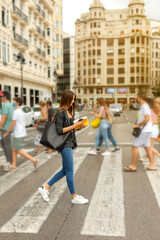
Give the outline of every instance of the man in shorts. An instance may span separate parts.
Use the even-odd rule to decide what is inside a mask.
[[[144,147],[146,151],[148,157],[150,161],[150,166],[144,169],[145,170],[152,171],[156,171],[157,169],[155,168],[153,155],[150,146],[150,139],[152,131],[152,127],[151,112],[149,107],[147,103],[146,102],[146,97],[145,93],[139,93],[137,96],[137,100],[141,106],[140,110],[138,111],[138,115],[136,124],[132,127],[135,128],[141,128],[141,133],[138,138],[137,136],[134,140],[132,146],[132,162],[130,166],[124,167],[124,171],[127,172],[137,172],[136,165],[139,153],[138,152],[138,148],[140,147]]]

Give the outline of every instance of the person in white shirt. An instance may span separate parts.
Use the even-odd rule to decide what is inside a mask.
[[[15,108],[13,115],[13,118],[10,126],[6,133],[3,136],[4,139],[9,133],[12,129],[13,129],[11,145],[12,147],[12,164],[3,169],[5,170],[3,171],[15,171],[16,169],[16,164],[17,156],[18,154],[27,159],[31,161],[36,169],[38,168],[38,160],[35,159],[31,156],[23,151],[22,150],[23,143],[23,139],[26,135],[25,122],[25,118],[24,113],[21,108],[23,102],[21,98],[14,98],[14,103],[13,105]]]
[[[138,111],[138,115],[136,124],[132,127],[135,128],[141,128],[141,132],[139,136],[134,139],[132,146],[132,162],[130,166],[124,167],[124,171],[127,172],[137,172],[136,165],[139,153],[138,152],[138,148],[140,147],[144,147],[145,149],[150,162],[150,166],[142,170],[149,171],[154,171],[158,170],[155,167],[154,163],[154,159],[150,145],[150,141],[152,130],[151,110],[146,102],[146,97],[145,93],[139,93],[137,96],[137,100],[141,106],[140,110]]]

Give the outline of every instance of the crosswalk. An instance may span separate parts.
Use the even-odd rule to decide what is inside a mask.
[[[120,153],[114,153],[110,156],[102,157],[102,162],[100,170],[98,174],[97,182],[94,188],[93,194],[88,206],[82,228],[80,232],[81,236],[87,235],[88,236],[118,237],[125,238],[126,234],[125,202],[124,199],[124,185],[122,168],[123,166],[122,159],[123,161],[123,148]],[[40,230],[48,218],[51,212],[53,212],[58,202],[62,197],[67,188],[66,180],[63,179],[56,184],[55,183],[54,190],[50,190],[50,202],[48,203],[44,202],[38,192],[36,191],[27,199],[23,206],[21,206],[19,210],[13,214],[14,215],[0,226],[0,234],[9,233],[38,234]],[[34,172],[34,166],[28,161],[20,165],[17,172],[11,172],[0,176],[0,197],[8,192],[28,175]],[[74,151],[74,159],[75,165],[74,164],[75,174],[79,172],[81,166],[88,161],[88,151],[90,147],[85,146],[81,146]],[[158,172],[147,172],[148,178],[159,206],[160,208],[160,167],[158,167]],[[43,153],[37,157],[40,159],[40,168],[47,163],[52,158],[55,156],[61,159],[60,155],[56,152],[51,155]],[[59,166],[52,175],[48,176],[43,184],[45,184],[56,172],[60,170]],[[143,149],[140,149],[140,155],[144,155]]]

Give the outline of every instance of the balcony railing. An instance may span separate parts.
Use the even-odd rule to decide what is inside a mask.
[[[14,40],[15,40],[25,46],[28,47],[29,42],[21,36],[19,34],[15,33],[13,34]]]
[[[45,13],[38,4],[36,4],[36,8],[39,13],[45,18]]]
[[[45,52],[40,49],[41,48],[36,48],[36,52],[40,55],[44,57],[46,56]]]
[[[28,23],[28,18],[19,8],[14,5],[13,6],[13,12],[16,14],[23,20],[27,23]]]
[[[42,30],[41,29],[39,26],[35,25],[36,29],[36,31],[44,37],[45,37],[45,32]]]

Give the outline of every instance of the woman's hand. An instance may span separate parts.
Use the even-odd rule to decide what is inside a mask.
[[[133,125],[133,130],[135,128],[139,128],[139,125]]]
[[[8,134],[6,132],[3,136],[3,138],[6,138]]]
[[[36,128],[37,128],[37,124],[34,124],[33,127]]]
[[[83,124],[84,120],[83,121],[79,121],[75,122],[73,126],[74,126],[75,129],[80,127],[81,129],[82,125],[85,125]]]

